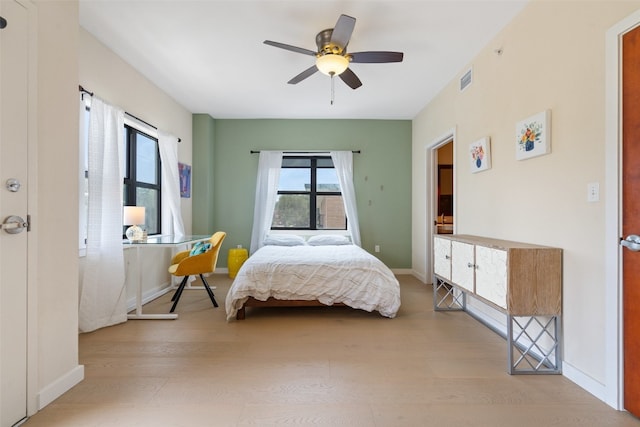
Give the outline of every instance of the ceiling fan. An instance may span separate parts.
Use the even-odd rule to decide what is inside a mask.
[[[381,51],[370,51],[351,53],[347,53],[347,47],[354,29],[356,19],[350,16],[341,14],[334,27],[320,31],[316,36],[317,51],[302,48],[265,39],[264,43],[268,45],[311,56],[316,58],[316,63],[287,82],[291,84],[296,84],[309,77],[318,71],[331,77],[338,76],[353,90],[363,85],[361,81],[349,67],[349,63],[380,63],[403,62],[403,52]]]

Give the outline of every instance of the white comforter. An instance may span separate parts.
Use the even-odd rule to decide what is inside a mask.
[[[368,311],[377,311],[383,316],[394,318],[400,306],[400,289],[398,281],[390,270],[378,259],[356,245],[343,245],[339,246],[265,246],[256,251],[241,267],[226,297],[226,306],[227,320],[232,320],[249,296],[264,301],[271,297],[282,300],[317,300],[324,304],[343,303],[351,307]]]

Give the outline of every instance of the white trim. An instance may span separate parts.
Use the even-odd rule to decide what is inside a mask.
[[[597,398],[606,402],[607,388],[605,385],[588,376],[582,371],[563,360],[562,365],[562,372],[565,377]]]
[[[411,273],[409,273],[415,277],[415,278],[419,280],[424,284],[430,284],[431,280],[432,279],[427,279],[428,276],[424,275],[419,272],[415,270],[411,270]]]
[[[425,245],[426,267],[425,271],[426,277],[425,283],[431,283],[433,274],[432,262],[431,261],[432,255],[430,250],[433,239],[433,226],[435,219],[434,211],[432,208],[432,204],[435,199],[436,190],[437,159],[434,153],[436,149],[450,141],[454,143],[453,157],[454,167],[453,181],[454,195],[453,201],[454,217],[454,233],[455,229],[457,203],[455,203],[455,198],[457,193],[455,171],[455,165],[457,162],[455,146],[456,134],[456,127],[450,129],[430,143],[425,146],[425,154],[423,157],[425,162],[426,182],[425,188],[429,188],[429,195],[426,199],[425,211],[427,224],[426,225]]]
[[[413,270],[411,269],[404,269],[400,268],[402,269],[391,269],[392,273],[395,275],[411,275],[413,274]]]
[[[28,54],[28,131],[27,147],[28,155],[28,210],[31,217],[31,223],[38,224],[38,152],[38,61],[38,9],[30,0],[15,0],[27,10],[29,27]],[[28,232],[27,289],[27,372],[26,376],[27,388],[26,412],[28,417],[35,414],[38,408],[39,357],[38,296],[38,229],[37,225]]]
[[[175,289],[170,282],[166,282],[161,285],[153,288],[144,292],[141,300],[143,305],[154,300]],[[130,312],[136,309],[137,305],[136,298],[135,296],[127,301],[127,312]]]
[[[506,314],[496,309],[474,297],[474,296],[468,293],[466,295],[467,299],[466,312],[467,313],[478,320],[503,337],[507,337],[507,321]],[[492,312],[496,315],[500,317],[502,321],[500,321],[495,317],[490,316],[488,312]],[[479,308],[479,305],[483,307],[485,311]],[[471,298],[473,302],[469,301]]]
[[[40,410],[44,408],[56,399],[76,385],[84,379],[84,365],[78,365],[64,375],[60,377],[56,380],[43,388],[37,395],[37,409]]]
[[[620,39],[622,35],[640,24],[640,11],[636,11],[609,29],[606,34],[605,79],[606,89],[605,114],[605,273],[605,382],[603,392],[599,394],[607,404],[618,410],[623,410],[623,378],[622,305],[621,252],[619,244],[619,238],[621,234],[620,157],[620,74]]]

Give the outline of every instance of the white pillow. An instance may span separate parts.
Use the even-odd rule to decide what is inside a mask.
[[[301,236],[285,234],[269,234],[263,242],[264,245],[287,246],[293,246],[306,245],[305,240]]]
[[[315,246],[338,245],[348,245],[352,244],[347,236],[339,235],[316,235],[309,238],[307,242],[310,245]]]

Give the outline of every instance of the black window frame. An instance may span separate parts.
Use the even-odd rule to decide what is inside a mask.
[[[157,228],[157,232],[148,232],[148,235],[157,235],[162,233],[162,197],[161,162],[159,148],[158,138],[148,134],[131,125],[124,124],[125,138],[125,148],[126,158],[124,175],[123,200],[123,206],[136,206],[137,202],[137,188],[144,188],[157,190],[158,197],[157,204],[157,216],[156,220]],[[156,180],[157,184],[142,182],[137,180],[137,149],[136,138],[138,134],[154,141],[156,146]],[[123,231],[123,237],[126,237]],[[126,226],[122,229],[126,230]]]
[[[271,230],[335,230],[339,231],[348,229],[347,222],[345,213],[345,224],[344,228],[334,228],[330,229],[322,228],[318,228],[317,219],[318,221],[317,202],[317,196],[338,196],[342,197],[342,191],[318,191],[317,186],[317,169],[335,169],[331,156],[320,155],[298,156],[284,156],[283,157],[283,163],[280,169],[288,169],[286,168],[298,169],[307,168],[293,165],[289,166],[284,166],[284,161],[290,159],[301,159],[310,160],[310,187],[309,191],[278,190],[277,195],[308,195],[310,204],[309,215],[309,227],[279,227],[271,226]],[[318,160],[327,160],[331,161],[332,166],[318,166]]]

